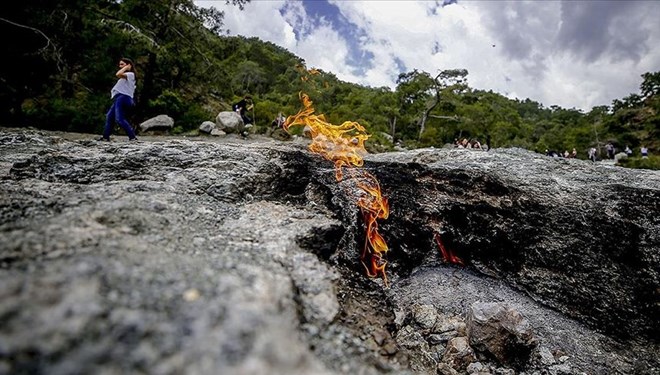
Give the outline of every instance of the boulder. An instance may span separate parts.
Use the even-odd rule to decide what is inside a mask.
[[[214,129],[216,128],[216,124],[214,122],[210,121],[205,121],[200,125],[199,130],[200,132],[208,134],[211,134]]]
[[[174,119],[167,115],[162,114],[155,117],[149,119],[141,123],[139,127],[142,132],[149,131],[167,131],[173,128],[174,124]]]
[[[621,152],[616,154],[615,154],[614,158],[617,163],[620,162],[620,161],[628,158],[628,156],[625,152]]]
[[[210,132],[211,137],[212,136],[223,136],[227,134],[227,133],[219,129],[215,128]]]
[[[504,303],[474,303],[469,310],[467,318],[467,328],[470,345],[477,351],[490,354],[503,364],[522,364],[527,362],[533,349],[537,346],[538,342],[533,333],[530,323],[515,309]]]
[[[227,133],[241,133],[244,129],[244,124],[242,119],[238,113],[231,111],[223,111],[217,115],[215,123],[218,129],[225,131]]]

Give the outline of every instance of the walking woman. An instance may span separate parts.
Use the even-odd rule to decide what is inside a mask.
[[[127,134],[131,141],[137,140],[134,130],[126,118],[127,111],[134,105],[133,97],[136,86],[136,72],[132,60],[125,58],[121,58],[119,62],[119,69],[116,73],[118,80],[111,91],[112,104],[106,116],[106,121],[103,136],[98,140],[109,141],[112,130],[116,121],[121,126]]]

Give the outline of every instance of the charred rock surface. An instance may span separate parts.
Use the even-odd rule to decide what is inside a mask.
[[[378,178],[391,206],[391,218],[378,224],[390,247],[389,288],[380,280],[367,279],[358,258],[365,240],[360,214],[351,199],[350,184],[335,182],[333,166],[306,151],[304,143],[227,139],[219,143],[202,139],[180,140],[142,137],[148,141],[100,143],[28,130],[1,129],[0,140],[0,373],[118,373],[283,374],[386,373],[579,374],[583,373],[642,374],[658,372],[658,302],[660,178],[657,173],[596,166],[580,161],[550,159],[517,149],[485,153],[466,150],[422,150],[370,156],[365,166]],[[496,302],[506,304],[529,321],[537,346],[519,358],[500,358],[470,347],[466,317],[471,305]],[[464,266],[445,264],[436,239],[462,260]]]
[[[658,288],[660,284],[660,174],[656,172],[600,166],[573,159],[553,159],[517,149],[482,152],[457,149],[453,150],[422,150],[395,154],[379,155],[380,177],[391,200],[393,211],[391,220],[397,228],[418,228],[416,234],[384,226],[384,231],[394,237],[395,248],[415,245],[415,250],[399,252],[402,272],[419,262],[410,263],[410,254],[421,248],[432,248],[433,231],[440,233],[444,244],[466,262],[483,273],[506,279],[539,300],[600,330],[626,338],[644,337],[655,340],[660,337]]]

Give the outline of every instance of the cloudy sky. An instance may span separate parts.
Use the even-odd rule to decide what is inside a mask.
[[[283,47],[305,60],[309,69],[313,67],[333,73],[340,79],[374,87],[387,86],[394,88],[398,74],[416,69],[434,74],[443,69],[465,68],[469,71],[468,80],[471,87],[499,92],[511,98],[529,98],[540,102],[547,107],[551,105],[588,110],[597,105],[610,105],[613,99],[638,92],[642,73],[660,71],[660,1],[571,0],[567,1],[478,1],[444,0],[436,1],[358,0],[253,0],[241,11],[220,1],[201,0],[194,3],[203,6],[213,6],[225,11],[225,23],[231,35],[255,36]]]

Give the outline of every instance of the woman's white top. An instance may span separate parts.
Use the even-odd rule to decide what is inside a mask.
[[[134,92],[136,87],[136,83],[135,74],[132,72],[125,72],[126,77],[118,79],[117,83],[114,86],[111,91],[111,98],[114,98],[118,94],[122,94],[127,95],[133,98]]]

